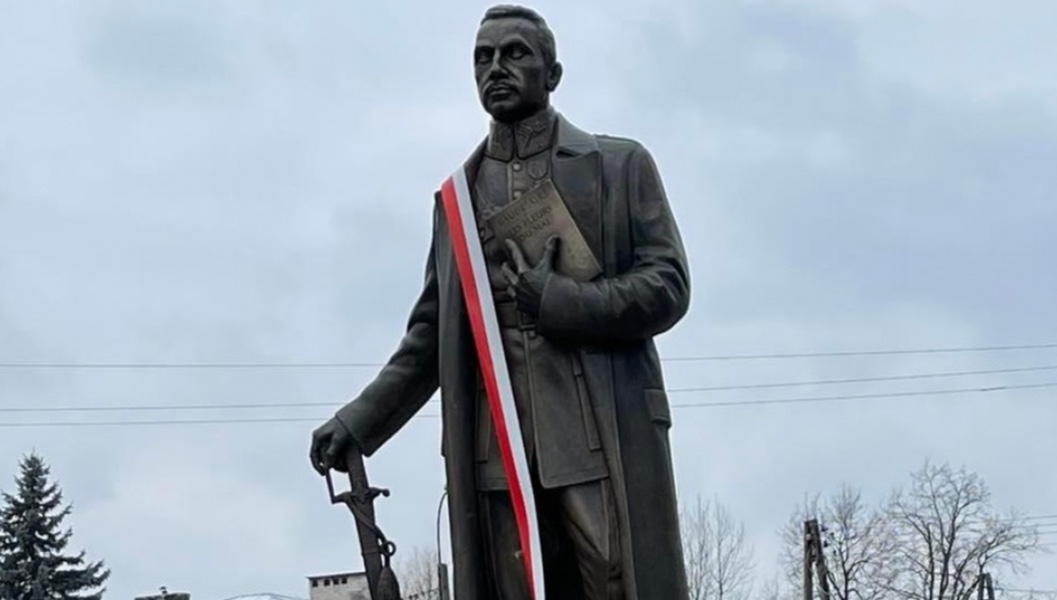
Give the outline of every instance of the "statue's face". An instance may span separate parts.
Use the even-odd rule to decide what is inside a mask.
[[[548,106],[550,93],[557,87],[561,71],[557,64],[547,68],[539,43],[539,30],[532,22],[522,18],[513,17],[487,20],[479,29],[474,51],[475,75],[480,101],[485,110],[498,122],[513,122],[531,115]]]

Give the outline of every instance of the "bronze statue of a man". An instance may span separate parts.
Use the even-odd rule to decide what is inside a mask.
[[[687,312],[690,294],[688,269],[682,242],[656,167],[648,151],[635,140],[585,133],[552,109],[549,98],[563,77],[553,35],[542,17],[528,8],[502,5],[489,9],[480,23],[473,55],[480,102],[493,119],[489,134],[463,166],[499,333],[534,495],[547,597],[598,600],[685,600],[687,594],[668,435],[672,420],[653,337],[673,327]],[[350,443],[370,457],[440,389],[454,569],[454,597],[458,600],[520,600],[532,597],[508,483],[509,466],[500,455],[479,359],[448,215],[438,206],[423,288],[398,349],[371,384],[312,435],[311,460],[320,473],[335,467]],[[601,272],[589,279],[572,277],[558,268],[559,244],[552,239],[540,256],[530,257],[518,244],[495,235],[492,216],[544,185],[553,185]]]

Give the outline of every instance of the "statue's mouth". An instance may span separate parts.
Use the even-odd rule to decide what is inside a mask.
[[[486,95],[490,97],[500,96],[500,97],[513,94],[514,88],[507,84],[495,84],[486,90]]]

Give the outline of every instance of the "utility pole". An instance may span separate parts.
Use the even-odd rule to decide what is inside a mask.
[[[803,562],[803,596],[802,600],[814,600],[813,566],[814,564],[813,556],[814,552],[813,531],[812,523],[816,521],[805,521],[804,525]]]
[[[821,529],[816,518],[804,522],[804,579],[803,600],[813,600],[814,588],[814,579],[817,574],[821,595],[821,600],[831,600],[828,569],[825,562],[824,545],[821,535]]]
[[[439,585],[439,600],[450,600],[450,593],[448,572],[447,565],[442,563],[441,565]]]
[[[822,600],[831,600],[830,587],[830,580],[828,570],[826,563],[824,549],[826,544],[822,539],[822,534],[816,520],[813,524],[813,537],[815,544],[815,553],[814,553],[816,572],[821,590],[821,596]]]
[[[450,596],[447,565],[442,561],[441,544],[441,520],[443,505],[448,495],[447,486],[445,489],[438,503],[436,528],[437,576],[438,593],[436,597],[440,600],[450,600]]]
[[[982,572],[978,578],[977,596],[979,600],[995,600],[995,593],[993,581],[990,573]]]

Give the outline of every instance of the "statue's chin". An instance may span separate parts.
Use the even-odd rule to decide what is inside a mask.
[[[528,117],[543,109],[543,107],[537,107],[515,106],[517,107],[501,106],[494,106],[486,107],[486,110],[495,121],[501,123],[515,123]]]
[[[510,123],[518,120],[518,111],[510,109],[506,107],[499,108],[501,107],[490,106],[485,109],[496,122],[505,123]]]

